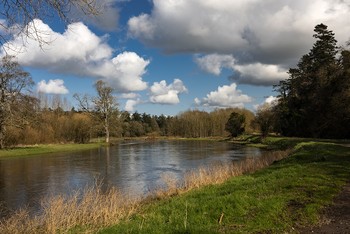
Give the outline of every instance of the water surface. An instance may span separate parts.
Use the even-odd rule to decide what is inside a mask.
[[[44,197],[61,194],[70,194],[79,189],[94,185],[98,180],[105,188],[114,186],[126,192],[132,191],[133,194],[144,194],[161,184],[161,173],[170,173],[176,177],[181,177],[186,171],[218,161],[229,163],[234,160],[239,160],[245,157],[255,157],[261,155],[260,149],[238,146],[231,143],[204,141],[165,141],[139,141],[123,142],[108,148],[102,147],[97,149],[70,153],[60,153],[19,158],[5,159],[0,159],[0,203],[2,207],[1,212],[18,209],[26,206],[32,209],[39,206],[40,202]]]

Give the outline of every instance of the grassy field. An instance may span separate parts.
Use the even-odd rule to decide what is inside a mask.
[[[330,204],[334,196],[339,193],[342,187],[350,177],[350,148],[330,143],[308,142],[306,143],[296,143],[295,150],[292,156],[278,162],[267,168],[251,174],[232,178],[220,185],[210,185],[181,195],[165,199],[145,205],[134,215],[114,226],[101,230],[100,233],[271,233],[296,232],[298,227],[319,223],[319,211],[326,205]]]
[[[60,152],[67,152],[72,151],[87,150],[97,148],[103,144],[99,143],[91,143],[89,144],[52,144],[42,145],[26,146],[18,147],[11,149],[6,149],[0,150],[0,158],[10,157],[21,156],[28,156],[33,155],[44,154]]]

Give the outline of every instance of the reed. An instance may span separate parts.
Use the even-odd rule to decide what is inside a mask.
[[[158,199],[179,194],[208,185],[220,184],[232,177],[241,175],[251,173],[264,168],[275,162],[287,157],[291,152],[291,150],[286,150],[284,151],[271,151],[260,157],[248,157],[240,161],[229,163],[217,162],[207,166],[203,166],[197,169],[186,172],[182,180],[178,180],[169,174],[165,173],[160,176],[165,185],[155,190],[150,196],[154,198]]]
[[[19,211],[10,217],[0,222],[0,233],[63,233],[74,232],[74,230],[79,230],[78,232],[88,233],[97,231],[99,228],[118,223],[120,219],[125,218],[133,214],[140,204],[139,199],[133,198],[129,198],[113,188],[105,192],[102,191],[101,186],[97,185],[83,190],[70,196],[57,196],[46,199],[42,202],[42,213],[37,215],[31,216],[28,211],[24,210]]]

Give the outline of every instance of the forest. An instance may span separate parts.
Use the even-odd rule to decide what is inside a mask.
[[[350,138],[350,51],[344,47],[338,47],[334,34],[326,25],[320,24],[315,27],[313,36],[316,40],[311,50],[300,59],[296,68],[289,68],[289,78],[273,86],[277,96],[276,102],[258,107],[256,114],[249,110],[236,108],[217,109],[210,112],[198,110],[189,110],[174,116],[158,115],[150,115],[146,113],[130,113],[118,110],[118,103],[113,89],[103,81],[97,81],[95,85],[96,91],[96,96],[74,94],[75,99],[79,102],[79,106],[70,108],[66,99],[59,96],[50,96],[43,94],[33,94],[32,90],[33,82],[29,73],[23,70],[14,57],[10,56],[3,57],[0,63],[0,148],[22,145],[49,143],[65,143],[69,142],[84,143],[104,137],[109,144],[111,137],[159,137],[157,136],[195,138],[236,136],[244,132],[249,133],[260,133],[263,137],[271,133],[279,134],[285,136],[323,138]]]

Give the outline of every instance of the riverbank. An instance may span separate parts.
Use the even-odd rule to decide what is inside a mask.
[[[323,208],[332,203],[332,199],[341,191],[350,178],[350,152],[349,148],[334,143],[314,142],[304,142],[295,144],[293,155],[274,164],[267,168],[251,174],[232,178],[220,185],[211,185],[177,196],[142,206],[134,215],[122,221],[118,225],[101,230],[100,233],[221,233],[281,233],[286,232],[297,233],[301,227],[316,225],[321,221],[321,213]]]
[[[102,233],[205,233],[269,233],[298,232],[299,228],[312,225],[317,225],[321,220],[320,214],[323,208],[332,202],[333,197],[337,195],[350,177],[350,153],[349,148],[334,143],[316,142],[301,142],[300,139],[287,140],[281,139],[265,139],[264,147],[273,148],[288,145],[293,146],[293,153],[283,160],[277,161],[282,157],[264,159],[260,161],[248,160],[240,164],[230,166],[226,165],[219,165],[194,171],[185,176],[185,183],[179,184],[171,178],[164,178],[168,186],[166,190],[156,191],[153,196],[142,199],[133,199],[112,189],[108,194],[102,192],[100,188],[87,188],[82,198],[80,193],[72,197],[55,197],[44,202],[43,215],[36,217],[30,217],[25,211],[15,214],[7,220],[0,222],[0,232],[9,233],[15,231],[24,233],[29,232],[68,232],[73,233],[94,232],[98,230]]]
[[[106,146],[108,145],[100,140],[102,139],[93,139],[90,143],[82,144],[71,143],[55,144],[43,144],[33,145],[17,146],[12,148],[8,148],[0,150],[0,158],[28,156],[35,155],[43,154],[56,153],[70,152],[84,150],[95,149],[102,146]],[[217,141],[221,141],[225,138],[187,138],[165,137],[136,137],[132,138],[112,138],[110,145],[114,145],[118,142],[127,141],[137,141],[170,140],[194,140]]]
[[[23,156],[27,156],[43,154],[55,153],[66,152],[70,152],[84,150],[94,149],[104,145],[103,143],[91,143],[87,144],[52,144],[24,146],[20,146],[13,148],[0,150],[0,158],[14,157]]]
[[[0,158],[28,156],[34,155],[54,153],[59,153],[76,151],[94,149],[102,146],[106,146],[108,145],[100,140],[102,139],[93,139],[90,143],[82,144],[73,143],[51,144],[24,145],[17,146],[0,150]],[[257,147],[266,148],[270,145],[276,145],[275,149],[282,148],[276,144],[271,144],[271,142],[262,143],[258,136],[251,136],[249,135],[233,140],[229,138],[220,137],[202,138],[192,138],[170,137],[141,137],[111,138],[110,146],[119,143],[117,142],[130,141],[145,141],[164,140],[197,141],[221,141],[232,142],[236,144],[248,145],[253,147]]]

